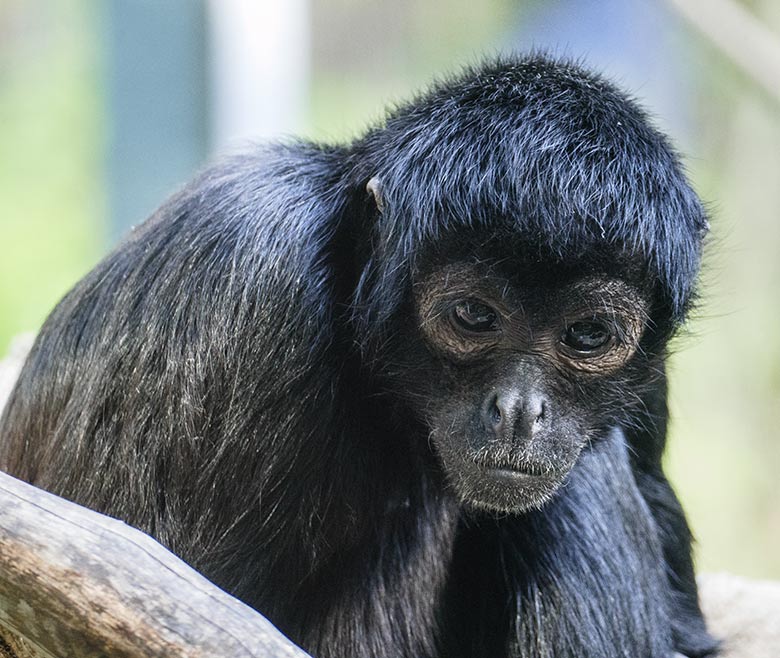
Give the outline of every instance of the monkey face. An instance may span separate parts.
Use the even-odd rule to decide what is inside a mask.
[[[593,269],[562,275],[540,269],[508,276],[483,261],[449,263],[423,274],[414,287],[415,324],[425,354],[411,350],[418,365],[410,366],[415,375],[403,385],[410,393],[408,398],[428,427],[432,446],[450,487],[466,505],[501,513],[518,512],[543,505],[565,481],[583,449],[621,421],[635,379],[632,365],[644,334],[647,303],[639,287],[623,279],[596,273]]]

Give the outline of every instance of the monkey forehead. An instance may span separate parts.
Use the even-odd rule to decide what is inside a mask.
[[[601,78],[573,64],[535,57],[517,60],[500,60],[489,66],[465,71],[461,76],[444,81],[391,115],[383,128],[367,136],[368,151],[377,154],[373,171],[382,179],[385,206],[380,232],[391,244],[385,253],[396,251],[408,259],[419,245],[435,241],[461,227],[506,231],[565,257],[573,252],[600,246],[631,250],[652,265],[675,314],[681,316],[692,291],[699,264],[702,239],[707,227],[704,209],[686,179],[674,150],[631,99]]]
[[[462,299],[474,296],[499,305],[513,314],[519,307],[531,312],[536,307],[546,311],[550,303],[556,304],[562,310],[578,307],[607,311],[611,308],[625,310],[642,317],[646,314],[651,294],[646,280],[634,274],[630,269],[612,275],[606,269],[569,267],[562,271],[555,268],[544,268],[540,270],[534,266],[510,267],[506,260],[497,262],[481,261],[476,262],[456,261],[428,267],[414,273],[413,292],[418,308],[431,308],[440,298]]]

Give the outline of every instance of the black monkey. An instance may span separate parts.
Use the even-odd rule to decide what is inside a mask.
[[[716,650],[699,613],[686,520],[660,468],[666,423],[665,348],[691,305],[707,219],[671,148],[632,100],[598,77],[571,63],[533,56],[491,62],[435,85],[348,146],[291,143],[263,148],[212,167],[170,200],[70,292],[47,319],[0,424],[0,463],[9,473],[146,530],[229,592],[258,609],[315,657],[579,657],[709,655]]]

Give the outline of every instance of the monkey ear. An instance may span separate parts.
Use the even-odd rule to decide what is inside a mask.
[[[372,195],[377,209],[381,215],[384,210],[384,201],[382,193],[382,185],[381,180],[375,176],[368,181],[366,188],[367,192]]]

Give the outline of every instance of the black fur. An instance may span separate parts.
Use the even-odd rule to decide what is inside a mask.
[[[469,70],[391,112],[385,123],[346,147],[298,143],[261,148],[212,167],[168,202],[70,292],[47,319],[0,424],[0,465],[14,475],[146,530],[228,591],[260,610],[301,646],[320,657],[670,656],[673,651],[700,657],[715,650],[699,612],[686,521],[661,469],[665,416],[664,346],[690,306],[707,219],[672,150],[633,102],[603,80],[570,63],[533,57],[495,62]],[[650,283],[654,301],[641,381],[621,404],[620,422],[582,453],[567,483],[542,510],[499,518],[462,509],[447,487],[427,439],[428,429],[378,375],[408,306],[414,273],[434,254],[458,253],[469,236],[520,245],[530,257],[561,264],[594,257],[606,270],[630,260]],[[380,214],[365,185],[375,175],[382,181],[383,209]]]

